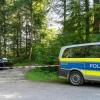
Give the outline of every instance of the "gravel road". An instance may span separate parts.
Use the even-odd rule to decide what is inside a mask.
[[[24,79],[23,74],[24,73],[23,69],[22,69],[14,68],[16,69],[4,70],[0,70],[0,100],[100,100],[100,85],[98,84],[93,84],[95,85],[90,84],[86,84],[83,86],[77,87],[69,85],[66,83],[57,83],[41,82],[35,82],[29,81]]]

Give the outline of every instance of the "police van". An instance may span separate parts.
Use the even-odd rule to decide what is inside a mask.
[[[84,81],[88,80],[95,81],[100,81],[100,42],[96,42],[94,43],[90,43],[80,44],[65,46],[61,48],[59,56],[59,65],[60,63],[59,72],[59,76],[61,76],[62,78],[62,76],[67,78],[67,80],[73,85],[77,85],[75,86],[81,85],[85,82]]]

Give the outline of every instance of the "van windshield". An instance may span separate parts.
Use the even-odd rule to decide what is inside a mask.
[[[99,58],[100,56],[100,46],[92,45],[94,46],[87,46],[79,47],[69,48],[65,49],[65,51],[63,53],[62,58]]]

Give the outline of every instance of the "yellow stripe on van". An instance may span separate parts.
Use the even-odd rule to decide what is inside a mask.
[[[80,71],[85,75],[92,76],[100,76],[100,71],[97,71],[85,70]]]
[[[100,62],[100,58],[59,58],[60,62]]]

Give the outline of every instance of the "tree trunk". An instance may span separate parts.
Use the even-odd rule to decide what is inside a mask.
[[[81,41],[79,42],[83,42],[84,40],[81,33],[82,33],[82,31],[81,26],[82,28],[81,24],[81,20],[76,21],[78,22],[78,30],[77,28],[79,36],[79,37]],[[81,19],[81,0],[76,0],[77,4],[78,8],[79,6],[78,11],[78,16],[79,18],[77,19]]]
[[[86,25],[85,24],[86,28],[85,30],[87,31],[85,31],[86,37],[85,42],[88,42],[89,41],[90,29],[90,19],[88,14],[89,10],[89,0],[85,0],[85,6],[86,18],[86,23],[85,21]]]
[[[95,9],[94,20],[94,24],[93,29],[95,34],[96,34],[100,33],[100,7]],[[94,0],[94,6],[96,4],[100,4],[100,0]]]
[[[3,34],[4,44],[3,42],[4,46],[3,45],[4,48],[4,55],[6,58],[6,9],[5,4],[6,6],[6,0],[4,0],[3,11]]]
[[[33,24],[33,8],[32,7],[33,1],[31,0],[30,7],[31,19],[30,23],[31,21],[31,27],[30,40],[30,46],[29,57],[30,62],[32,59],[32,49],[33,37],[33,29],[34,31]]]
[[[28,31],[29,33],[28,28],[28,19],[27,10],[26,8],[25,18],[26,24],[25,28],[26,38],[26,46],[25,50],[26,48],[25,53],[27,57],[28,54],[28,33],[29,35]]]
[[[22,42],[21,43],[22,39],[21,26],[21,17],[19,11],[18,12],[17,16],[18,20],[18,40],[19,44],[17,45],[19,45],[18,50],[19,48],[18,52],[19,50],[19,56],[21,56],[21,52],[20,54],[21,50],[22,46],[21,48]]]
[[[27,50],[28,52],[28,34],[27,25],[27,21],[26,23],[25,31],[26,33],[26,57],[28,55]]]
[[[66,34],[66,14],[67,8],[66,10],[67,6],[66,8],[66,2],[68,1],[64,0],[63,1],[64,10],[64,14],[63,27],[63,34]]]
[[[16,56],[19,57],[19,31],[18,30],[20,29],[17,29],[16,33],[17,31],[17,34],[16,39],[17,37],[16,46],[17,44]]]
[[[1,32],[0,35],[0,58],[2,54],[2,52],[1,45],[2,47],[1,38]]]

